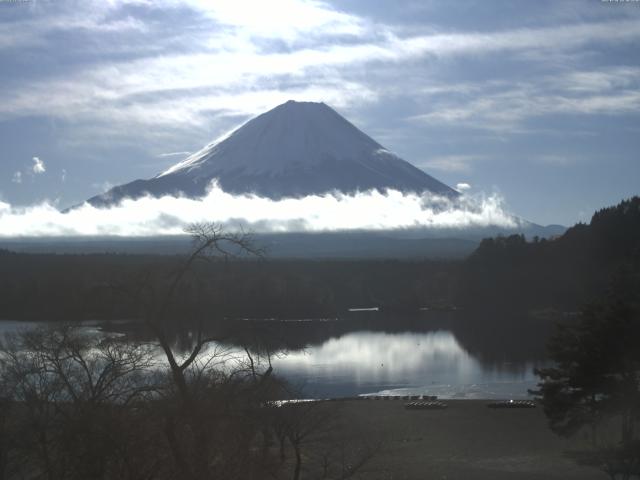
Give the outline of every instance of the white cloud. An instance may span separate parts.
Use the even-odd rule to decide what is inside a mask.
[[[455,85],[444,87],[442,91],[435,90],[423,92],[431,97],[430,106],[427,112],[409,117],[409,121],[434,125],[447,124],[461,126],[470,126],[482,129],[501,131],[518,131],[521,123],[526,119],[545,115],[616,115],[635,114],[640,111],[640,68],[614,68],[603,72],[583,71],[575,71],[557,76],[545,76],[534,81],[506,82],[488,82],[484,84],[478,84],[472,89],[466,84],[461,85],[459,91],[466,90],[462,95],[447,95],[457,90]]]
[[[51,41],[49,36],[53,33],[81,30],[89,32],[123,32],[130,31],[147,32],[147,27],[144,22],[130,16],[117,20],[108,17],[109,11],[102,8],[106,2],[100,0],[79,3],[73,2],[72,7],[65,10],[65,4],[56,5],[57,9],[39,11],[36,4],[33,13],[18,20],[3,22],[0,26],[0,49],[19,48],[48,45]]]
[[[29,175],[38,175],[46,172],[46,167],[43,161],[39,157],[35,156],[31,158],[33,163],[30,168],[23,169],[25,174]],[[14,183],[19,184],[23,183],[24,175],[22,171],[16,171],[13,175],[11,181]]]
[[[61,213],[52,205],[47,203],[26,208],[17,208],[5,203],[0,203],[0,235],[7,237],[32,236],[75,236],[98,235],[137,236],[173,235],[182,233],[185,226],[192,222],[215,221],[233,228],[239,226],[258,232],[314,231],[336,231],[356,229],[383,230],[409,228],[462,228],[486,226],[516,227],[518,222],[504,208],[502,200],[496,196],[464,196],[456,200],[430,195],[421,196],[393,191],[384,194],[372,191],[349,195],[340,194],[278,200],[246,195],[230,195],[213,185],[208,195],[199,200],[170,197],[126,200],[116,207],[100,209],[85,205],[65,214]]]
[[[456,190],[460,191],[458,192],[463,192],[469,190],[471,187],[470,183],[462,182],[456,184]]]
[[[38,157],[34,157],[32,158],[33,164],[32,169],[31,169],[34,174],[41,174],[45,172],[46,168],[44,162]]]
[[[261,88],[246,85],[230,90],[222,84],[212,92],[201,92],[196,82],[178,97],[153,96],[150,100],[117,103],[128,96],[118,87],[99,87],[105,79],[99,74],[91,78],[85,78],[76,82],[69,80],[57,82],[34,84],[30,92],[24,91],[8,103],[0,104],[0,118],[3,113],[10,115],[27,113],[59,117],[78,124],[81,129],[86,125],[105,124],[108,131],[118,133],[122,136],[131,137],[132,130],[136,130],[136,139],[159,135],[159,129],[174,131],[181,129],[204,128],[209,124],[212,111],[218,115],[251,116],[263,112],[289,100],[323,101],[337,108],[360,103],[375,101],[377,97],[376,93],[365,85],[347,81],[331,81],[320,78],[311,80],[287,89]],[[218,82],[210,78],[220,76],[210,71],[201,81],[213,86]],[[144,94],[145,86],[141,83],[133,88]],[[164,73],[146,71],[149,75],[162,77]],[[105,129],[100,128],[94,133],[103,138]],[[108,71],[104,71],[105,77],[114,76]],[[47,94],[47,90],[57,92],[53,95]],[[219,69],[228,70],[222,63]],[[173,89],[167,82],[164,88]],[[129,70],[120,72],[124,77]],[[139,75],[142,82],[146,75]],[[230,80],[230,84],[235,85],[235,80]]]
[[[402,41],[398,44],[402,51],[413,54],[431,54],[440,56],[450,54],[481,54],[502,51],[521,51],[525,52],[537,49],[559,51],[568,51],[592,43],[611,43],[631,41],[640,37],[640,24],[634,20],[621,20],[615,21],[572,24],[538,28],[526,28],[486,33],[465,33],[437,34],[418,36]]]
[[[485,157],[477,155],[446,155],[444,156],[438,156],[419,163],[419,167],[430,170],[430,169],[447,172],[462,172],[466,173],[472,171],[471,164],[474,162]]]
[[[283,38],[291,41],[301,35],[312,33],[333,34],[359,34],[362,29],[362,20],[358,17],[335,10],[325,2],[314,0],[273,0],[267,1],[257,0],[186,0],[190,5],[204,12],[222,25],[229,25],[255,36]]]
[[[162,8],[183,7],[187,6],[214,21],[219,26],[230,27],[245,35],[267,38],[275,38],[291,40],[303,35],[316,34],[333,35],[355,34],[361,31],[363,21],[360,17],[342,12],[325,2],[316,0],[157,0],[100,0],[90,3],[94,11],[101,12],[116,9],[124,5],[133,3],[151,5]]]
[[[207,126],[209,112],[223,110],[240,115],[256,114],[292,97],[324,101],[338,107],[376,100],[386,86],[355,79],[363,65],[376,63],[376,70],[397,69],[397,63],[418,58],[486,54],[504,51],[566,51],[597,42],[605,44],[640,39],[640,23],[626,20],[480,33],[475,32],[432,33],[425,35],[403,35],[398,28],[372,23],[361,17],[341,12],[324,2],[301,0],[259,2],[244,0],[185,0],[187,4],[213,22],[212,28],[196,31],[191,38],[191,48],[163,55],[137,55],[135,60],[93,62],[85,68],[7,88],[0,97],[0,116],[46,115],[82,123],[87,119],[121,126],[124,133],[136,126]],[[498,119],[502,127],[527,115],[527,104],[533,103],[532,115],[542,111],[623,113],[637,109],[637,96],[611,93],[587,98],[552,97],[541,103],[527,90],[523,100],[516,86],[511,86],[512,94],[504,96],[480,93],[460,102],[443,102],[417,118],[430,122],[475,122],[478,117]],[[109,11],[130,2],[90,2],[88,21],[78,14],[51,22],[59,28],[106,28]],[[287,49],[276,51],[264,49],[264,37],[290,41],[297,38]],[[603,79],[578,77],[566,80],[581,85],[598,84]],[[113,28],[139,29],[135,20],[115,22]],[[336,34],[351,36],[351,41],[342,43],[327,42],[328,37]],[[186,4],[177,0],[162,0],[154,6],[169,7]],[[292,80],[289,86],[272,87],[285,79]],[[626,77],[630,82],[634,72],[627,72]],[[311,37],[323,40],[316,42],[306,41]],[[432,92],[444,87],[435,85]]]
[[[111,189],[115,186],[114,184],[108,181],[105,181],[101,182],[95,182],[91,184],[91,187],[101,192],[105,192]]]
[[[637,87],[638,81],[640,77],[640,68],[624,66],[598,70],[574,71],[558,77],[555,80],[558,87],[567,89],[568,91],[581,92],[601,93],[613,90],[620,90]]]

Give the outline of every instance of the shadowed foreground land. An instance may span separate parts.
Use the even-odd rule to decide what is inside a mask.
[[[579,439],[566,440],[553,434],[549,429],[541,409],[488,409],[485,401],[464,400],[447,401],[447,410],[404,410],[404,402],[397,400],[341,401],[341,414],[348,419],[344,424],[349,431],[335,433],[340,437],[348,437],[352,430],[373,438],[379,438],[384,442],[381,451],[361,470],[358,478],[406,480],[447,479],[489,480],[512,479],[532,480],[555,479],[568,479],[595,480],[608,478],[605,474],[595,469],[579,466],[564,454],[587,444]]]

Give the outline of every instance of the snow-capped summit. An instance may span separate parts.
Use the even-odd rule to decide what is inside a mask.
[[[207,146],[203,149],[159,175],[159,177],[186,170],[195,176],[209,176],[241,170],[246,174],[281,173],[288,170],[316,166],[327,160],[340,160],[345,161],[362,159],[363,155],[391,155],[385,149],[363,133],[332,109],[323,103],[301,102],[289,101],[253,119],[222,140]]]
[[[211,144],[149,180],[139,180],[115,188],[88,201],[94,204],[114,203],[125,197],[139,197],[147,193],[156,196],[179,193],[192,197],[203,196],[212,180],[216,180],[223,190],[234,193],[252,193],[273,198],[296,197],[333,191],[351,192],[375,189],[382,190],[389,189],[418,192],[428,191],[445,195],[456,195],[455,191],[387,150],[324,103],[289,101],[252,119],[224,138]]]

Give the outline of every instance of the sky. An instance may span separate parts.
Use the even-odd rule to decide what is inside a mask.
[[[471,194],[501,199],[511,212],[536,223],[569,225],[589,219],[593,211],[640,192],[640,1],[417,0],[391,1],[363,0],[323,1],[301,0],[0,0],[0,212],[28,206],[44,211],[76,204],[117,184],[152,177],[256,115],[289,100],[324,101],[388,149],[442,181]]]

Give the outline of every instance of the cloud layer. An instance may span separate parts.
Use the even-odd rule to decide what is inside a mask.
[[[136,200],[127,199],[117,206],[99,209],[87,204],[63,214],[49,203],[20,209],[0,201],[0,236],[7,238],[50,236],[122,236],[133,237],[181,234],[189,223],[209,221],[222,224],[231,229],[238,228],[250,229],[255,232],[310,232],[356,230],[383,230],[413,228],[466,228],[492,226],[516,227],[518,221],[506,211],[500,196],[463,196],[456,200],[430,195],[404,194],[398,191],[383,193],[371,191],[350,195],[334,194],[277,200],[247,195],[230,195],[213,184],[209,194],[201,199],[168,197],[158,198],[147,197]]]

